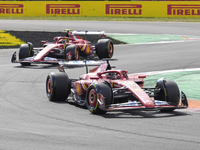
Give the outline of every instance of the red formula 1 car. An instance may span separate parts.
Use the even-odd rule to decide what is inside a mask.
[[[112,58],[114,50],[113,44],[112,40],[108,39],[104,39],[105,36],[103,31],[73,31],[69,29],[66,29],[67,33],[65,37],[56,37],[54,38],[54,42],[50,43],[46,41],[42,41],[44,47],[40,48],[33,48],[33,44],[29,42],[26,44],[22,44],[19,49],[19,51],[14,52],[11,59],[11,62],[15,63],[17,62],[22,64],[23,65],[29,65],[32,63],[57,63],[60,61],[66,61],[84,59],[92,59],[99,58],[97,59],[108,58]],[[97,43],[93,46],[90,41],[84,40],[79,36],[77,34],[81,35],[79,34],[83,33],[86,35],[91,34],[93,35],[100,34],[102,39],[99,39]]]
[[[169,80],[165,80],[164,78],[158,80],[155,87],[150,88],[148,87],[143,87],[144,83],[143,79],[146,76],[132,75],[128,75],[126,70],[112,70],[107,58],[107,62],[105,62],[93,69],[88,73],[82,75],[77,79],[70,79],[62,66],[81,65],[86,65],[86,69],[88,65],[93,65],[93,61],[77,62],[61,62],[59,67],[60,72],[56,73],[49,73],[46,80],[46,90],[47,96],[50,101],[72,101],[82,106],[86,105],[90,112],[96,114],[100,113],[101,114],[110,111],[150,110],[172,111],[176,109],[180,109],[187,108],[188,104],[187,99],[184,93],[182,91],[182,97],[180,100],[180,94],[179,89],[177,85],[174,81]]]

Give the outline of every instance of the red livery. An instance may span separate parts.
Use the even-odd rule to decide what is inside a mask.
[[[112,40],[103,38],[105,37],[105,36],[103,31],[73,31],[69,29],[66,29],[67,33],[65,37],[59,36],[54,38],[54,42],[52,42],[42,41],[44,47],[40,48],[33,48],[33,44],[29,42],[26,44],[22,44],[19,49],[19,51],[14,52],[10,61],[14,63],[18,62],[22,64],[23,65],[29,65],[32,63],[57,63],[60,61],[80,60],[81,59],[94,59],[99,58],[97,59],[108,58],[112,58],[114,51],[113,43]],[[91,42],[83,39],[79,36],[76,34],[82,34],[86,35],[90,34],[95,35],[101,35],[101,39],[99,39],[95,45],[92,45]]]
[[[56,73],[49,73],[46,80],[46,90],[47,96],[50,101],[72,101],[80,105],[85,106],[89,109],[89,111],[95,114],[101,113],[105,113],[109,111],[146,110],[151,110],[172,111],[178,109],[187,108],[188,106],[186,95],[182,92],[182,96],[180,100],[180,94],[179,89],[177,85],[174,81],[162,79],[158,79],[155,87],[143,87],[144,83],[143,79],[147,76],[133,75],[128,75],[126,70],[113,70],[109,63],[109,59],[104,59],[108,62],[98,61],[99,62],[91,61],[83,61],[65,62],[61,62],[59,67],[60,72]],[[101,63],[97,68],[91,69],[89,73],[86,70],[87,73],[80,76],[79,79],[70,79],[65,71],[63,67],[68,66],[81,66],[85,65],[87,70],[89,65],[98,65],[96,64]]]

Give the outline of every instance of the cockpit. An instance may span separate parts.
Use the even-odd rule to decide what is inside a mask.
[[[69,42],[69,39],[66,37],[55,37],[54,39],[54,43],[60,44],[64,44]]]
[[[108,79],[115,80],[122,78],[119,76],[121,75],[115,72],[110,72],[106,74],[106,78]]]
[[[108,79],[115,80],[124,79],[128,79],[127,71],[123,70],[117,70],[119,71],[114,70],[116,71],[108,71],[106,74],[106,78]]]

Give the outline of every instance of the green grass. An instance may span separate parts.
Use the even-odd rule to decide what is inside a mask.
[[[86,21],[137,21],[154,22],[200,22],[200,18],[152,18],[134,17],[90,17],[86,16],[84,17],[0,17],[1,20],[9,20],[7,19],[16,20],[69,20]]]
[[[144,79],[145,85],[143,86],[147,87],[151,87],[155,86],[156,82],[159,78],[163,78],[163,77],[168,80],[172,80],[176,82],[179,87],[180,91],[182,91],[186,94],[188,99],[199,100],[200,100],[200,94],[199,90],[200,76],[199,77],[200,71],[180,71],[178,72],[172,72],[157,74],[150,76],[146,76],[148,77]]]

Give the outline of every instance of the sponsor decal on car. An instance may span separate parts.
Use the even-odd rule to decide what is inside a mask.
[[[56,58],[46,57],[43,59],[46,61],[58,61]]]
[[[27,57],[29,58],[25,58],[24,61],[33,61],[35,59],[32,57]]]
[[[126,107],[137,106],[141,106],[141,103],[136,101],[129,101],[129,102],[118,104],[114,104],[111,106],[115,108],[120,107]]]
[[[139,106],[137,101],[132,101],[128,103],[131,105],[129,106]]]
[[[155,101],[155,105],[169,105],[169,103],[165,101],[163,101],[155,100],[154,103]]]

